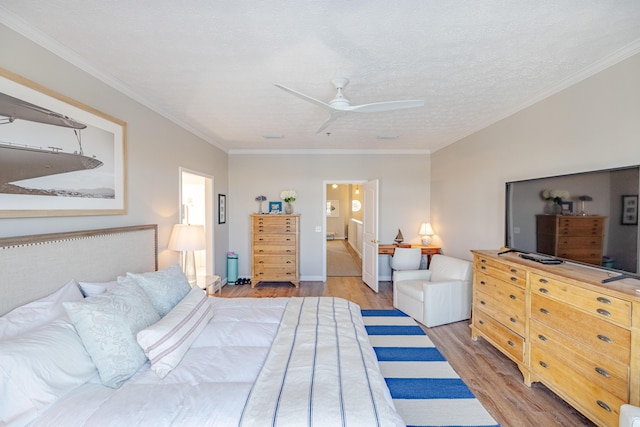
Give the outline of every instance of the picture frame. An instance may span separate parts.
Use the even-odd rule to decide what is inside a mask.
[[[122,215],[127,213],[126,158],[126,123],[95,109],[4,69],[0,68],[0,131],[0,210],[0,218],[102,215]]]
[[[339,200],[327,200],[326,203],[326,216],[329,217],[340,217]]]
[[[225,224],[226,222],[226,210],[227,204],[226,195],[224,194],[218,194],[218,224]]]
[[[277,214],[282,212],[282,202],[278,201],[270,201],[269,204],[269,213],[272,214]]]
[[[621,225],[638,225],[638,195],[623,195],[622,198]]]
[[[573,213],[573,202],[571,201],[563,201],[560,203],[561,209],[561,214],[564,215],[572,215]]]

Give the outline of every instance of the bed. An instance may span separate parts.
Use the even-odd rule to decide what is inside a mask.
[[[395,409],[365,330],[358,305],[339,298],[208,298],[201,289],[191,289],[177,266],[157,268],[157,228],[153,225],[109,229],[0,239],[0,422],[13,426],[79,425],[284,426],[390,426],[405,425]]]

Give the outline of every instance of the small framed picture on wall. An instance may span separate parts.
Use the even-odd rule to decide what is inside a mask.
[[[226,222],[226,195],[222,194],[219,194],[218,197],[219,204],[218,217],[218,224],[225,224]]]
[[[621,224],[624,225],[638,225],[638,195],[622,195],[622,201]]]

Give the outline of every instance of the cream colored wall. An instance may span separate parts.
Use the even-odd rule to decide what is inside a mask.
[[[431,194],[431,220],[445,253],[470,260],[469,249],[498,249],[504,242],[504,185],[508,181],[614,167],[640,164],[640,53],[524,110],[432,154]]]
[[[178,219],[179,199],[179,166],[214,177],[215,193],[228,193],[227,154],[74,66],[0,24],[0,39],[3,45],[0,57],[0,66],[110,115],[127,122],[127,163],[128,213],[124,215],[45,218],[28,218],[0,219],[0,237],[152,223],[158,224],[160,268],[178,261],[178,253],[166,249],[171,227]],[[215,258],[216,272],[226,277],[226,252],[228,245],[228,225],[218,225],[215,220]]]
[[[298,197],[295,203],[295,211],[301,213],[301,280],[320,280],[323,275],[323,247],[324,233],[315,231],[316,227],[324,227],[324,216],[323,195],[325,183],[344,181],[350,182],[364,180],[379,179],[379,229],[380,241],[392,242],[399,227],[403,230],[406,241],[419,242],[418,229],[429,212],[429,155],[422,153],[395,154],[391,153],[377,154],[295,154],[274,153],[270,154],[230,154],[229,159],[229,185],[231,197],[228,201],[230,212],[229,216],[231,249],[239,254],[239,276],[248,276],[250,272],[250,228],[249,215],[257,210],[256,195],[265,195],[270,200],[279,200],[280,191],[291,188],[297,191]]]

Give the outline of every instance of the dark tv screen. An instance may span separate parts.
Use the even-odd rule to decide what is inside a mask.
[[[509,248],[519,252],[549,255],[569,261],[593,265],[598,267],[638,276],[638,197],[640,186],[640,166],[628,167],[571,174],[510,182],[506,182],[506,206],[505,245]],[[554,219],[542,215],[578,216],[595,218],[602,217],[604,221],[601,260],[585,262],[560,256],[541,241],[541,221]],[[558,213],[553,201],[544,199],[556,195],[562,196],[560,206],[562,212]]]

